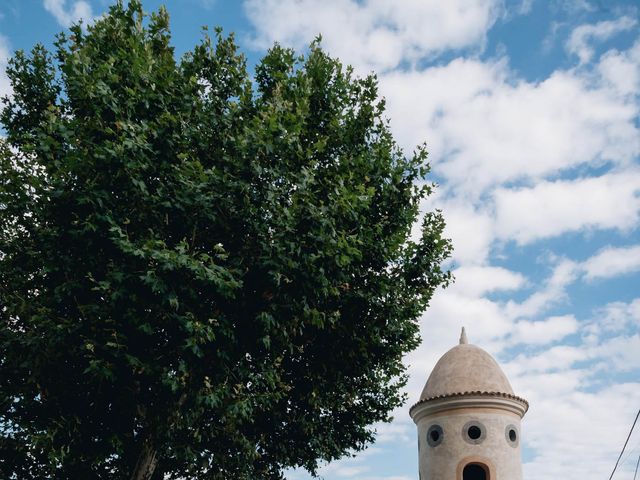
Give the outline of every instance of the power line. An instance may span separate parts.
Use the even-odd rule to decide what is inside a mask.
[[[627,450],[626,453],[621,460],[618,466],[620,468],[631,458],[637,454],[635,453],[640,451],[640,442],[631,450]]]
[[[620,459],[622,456],[624,452],[630,438],[635,426],[639,416],[640,416],[640,409],[639,409],[626,440],[614,467],[614,468],[609,478],[609,480],[611,480],[618,466]]]
[[[640,456],[639,454],[634,475],[634,480],[636,480],[637,472],[638,472],[638,468],[640,464]]]

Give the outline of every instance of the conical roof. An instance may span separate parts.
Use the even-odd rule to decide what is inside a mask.
[[[469,393],[491,393],[504,394],[514,396],[513,390],[505,374],[492,356],[482,349],[474,345],[468,344],[466,334],[463,327],[460,344],[452,348],[442,356],[435,366],[428,379],[420,397],[420,401],[441,397]]]

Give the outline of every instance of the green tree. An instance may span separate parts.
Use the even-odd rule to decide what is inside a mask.
[[[374,77],[358,78],[314,43],[305,58],[275,45],[250,76],[233,40],[217,31],[177,61],[171,46],[166,10],[146,17],[138,0],[115,5],[93,25],[59,36],[54,55],[38,45],[29,53],[17,52],[7,70],[14,90],[0,114],[6,133],[0,147],[0,474],[7,479],[140,479],[159,478],[238,479],[281,478],[283,469],[298,466],[314,473],[319,463],[362,449],[373,440],[372,423],[389,420],[389,412],[403,402],[401,388],[406,380],[401,358],[419,343],[417,320],[437,287],[448,283],[451,275],[440,267],[450,251],[439,212],[426,213],[419,240],[409,240],[422,200],[432,191],[423,147],[407,158],[392,139]]]

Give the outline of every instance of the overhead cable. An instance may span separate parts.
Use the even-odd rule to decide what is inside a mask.
[[[622,456],[624,452],[632,433],[634,429],[639,416],[640,416],[640,409],[639,409],[625,442],[611,474],[609,478],[609,480],[611,480],[618,466],[620,459]]]

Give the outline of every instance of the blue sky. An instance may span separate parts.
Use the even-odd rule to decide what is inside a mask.
[[[526,480],[607,479],[640,403],[640,10],[638,0],[244,0],[167,0],[177,53],[190,49],[199,40],[201,25],[220,26],[235,35],[252,66],[275,40],[302,51],[319,32],[327,49],[362,74],[377,71],[396,139],[408,151],[426,140],[434,175],[441,187],[423,208],[442,208],[456,249],[451,265],[458,280],[454,286],[437,294],[420,322],[424,343],[406,359],[410,375],[408,405],[396,412],[394,423],[378,426],[378,442],[361,455],[328,465],[321,471],[326,479],[417,480],[417,448],[415,428],[407,414],[437,359],[456,342],[460,326],[466,325],[471,342],[483,347],[501,362],[516,392],[532,403],[523,423],[524,468]],[[11,52],[41,42],[50,45],[55,35],[82,16],[89,21],[107,10],[109,0],[3,0],[0,4],[0,65],[4,67]],[[631,478],[640,450],[640,432],[635,432],[615,479]],[[290,471],[289,480],[308,479],[304,472]],[[11,94],[5,77],[0,75],[0,92]],[[155,11],[162,2],[147,0],[144,8]]]

